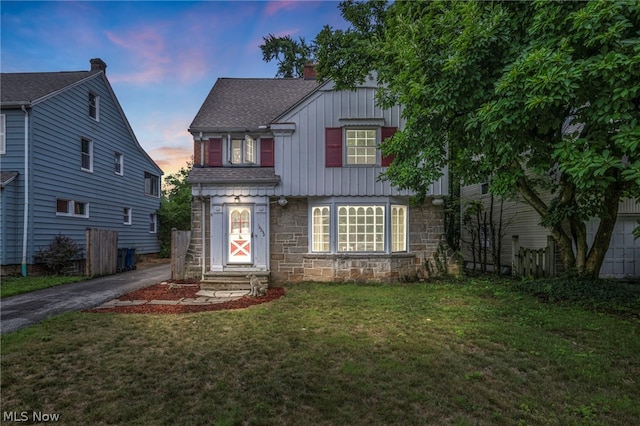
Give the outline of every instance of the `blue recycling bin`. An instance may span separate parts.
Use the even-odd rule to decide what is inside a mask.
[[[128,270],[132,270],[136,269],[136,264],[135,255],[136,249],[134,248],[128,248],[127,250],[126,248],[125,269]]]

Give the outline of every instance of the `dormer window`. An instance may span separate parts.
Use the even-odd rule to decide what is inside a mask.
[[[242,139],[232,137],[230,153],[231,154],[230,163],[234,165],[252,165],[256,163],[256,143],[255,139],[247,135]]]

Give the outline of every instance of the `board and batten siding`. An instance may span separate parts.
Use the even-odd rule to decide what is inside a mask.
[[[372,87],[361,87],[354,91],[333,91],[331,86],[325,86],[299,105],[279,118],[278,123],[295,123],[295,130],[291,133],[275,133],[275,173],[281,177],[282,183],[275,188],[275,195],[294,196],[383,196],[412,195],[411,191],[399,190],[386,181],[379,181],[379,175],[386,169],[380,166],[356,166],[326,167],[325,160],[325,128],[343,127],[347,123],[366,126],[370,122],[373,126],[402,128],[401,108],[382,109],[375,105],[376,88]],[[446,170],[444,176],[431,186],[429,195],[446,195],[448,186]]]
[[[159,253],[159,242],[156,233],[149,233],[149,215],[156,212],[160,205],[159,197],[145,195],[144,175],[146,171],[161,178],[161,171],[148,157],[134,139],[117,103],[103,78],[98,76],[68,89],[33,106],[30,112],[30,210],[28,252],[28,263],[32,262],[33,255],[50,243],[53,237],[59,233],[71,237],[84,248],[87,227],[119,231],[119,247],[136,248],[138,253]],[[89,204],[89,218],[56,215],[56,198],[85,202]],[[93,172],[81,170],[81,138],[93,141]],[[99,96],[99,121],[88,117],[88,94],[90,90]],[[114,152],[122,153],[124,157],[124,176],[116,175],[114,167]],[[131,207],[133,216],[131,225],[123,225],[123,207]],[[22,227],[11,238],[16,239],[21,251]]]

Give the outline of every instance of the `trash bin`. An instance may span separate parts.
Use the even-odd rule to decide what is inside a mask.
[[[136,269],[136,265],[135,254],[136,249],[134,248],[128,248],[127,250],[126,248],[125,269],[128,270],[132,270]]]
[[[116,271],[118,272],[122,272],[126,270],[126,260],[128,249],[124,248],[125,249],[118,249],[117,254],[117,264]]]

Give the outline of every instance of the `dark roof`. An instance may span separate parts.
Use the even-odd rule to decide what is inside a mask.
[[[274,168],[256,167],[208,167],[204,168],[194,167],[190,172],[187,181],[191,183],[226,184],[248,184],[261,185],[278,184],[280,181],[280,176],[276,175]]]
[[[276,118],[319,87],[319,83],[314,80],[307,80],[299,78],[275,79],[250,79],[220,78],[216,82],[204,102],[190,126],[190,131],[215,131],[256,130],[261,126],[268,125]]]
[[[4,105],[9,105],[28,104],[65,88],[99,72],[100,71],[77,71],[73,72],[52,72],[30,73],[0,73],[0,102]]]
[[[3,187],[7,185],[13,181],[19,174],[19,172],[15,171],[3,171],[1,172],[0,173],[0,187]]]

